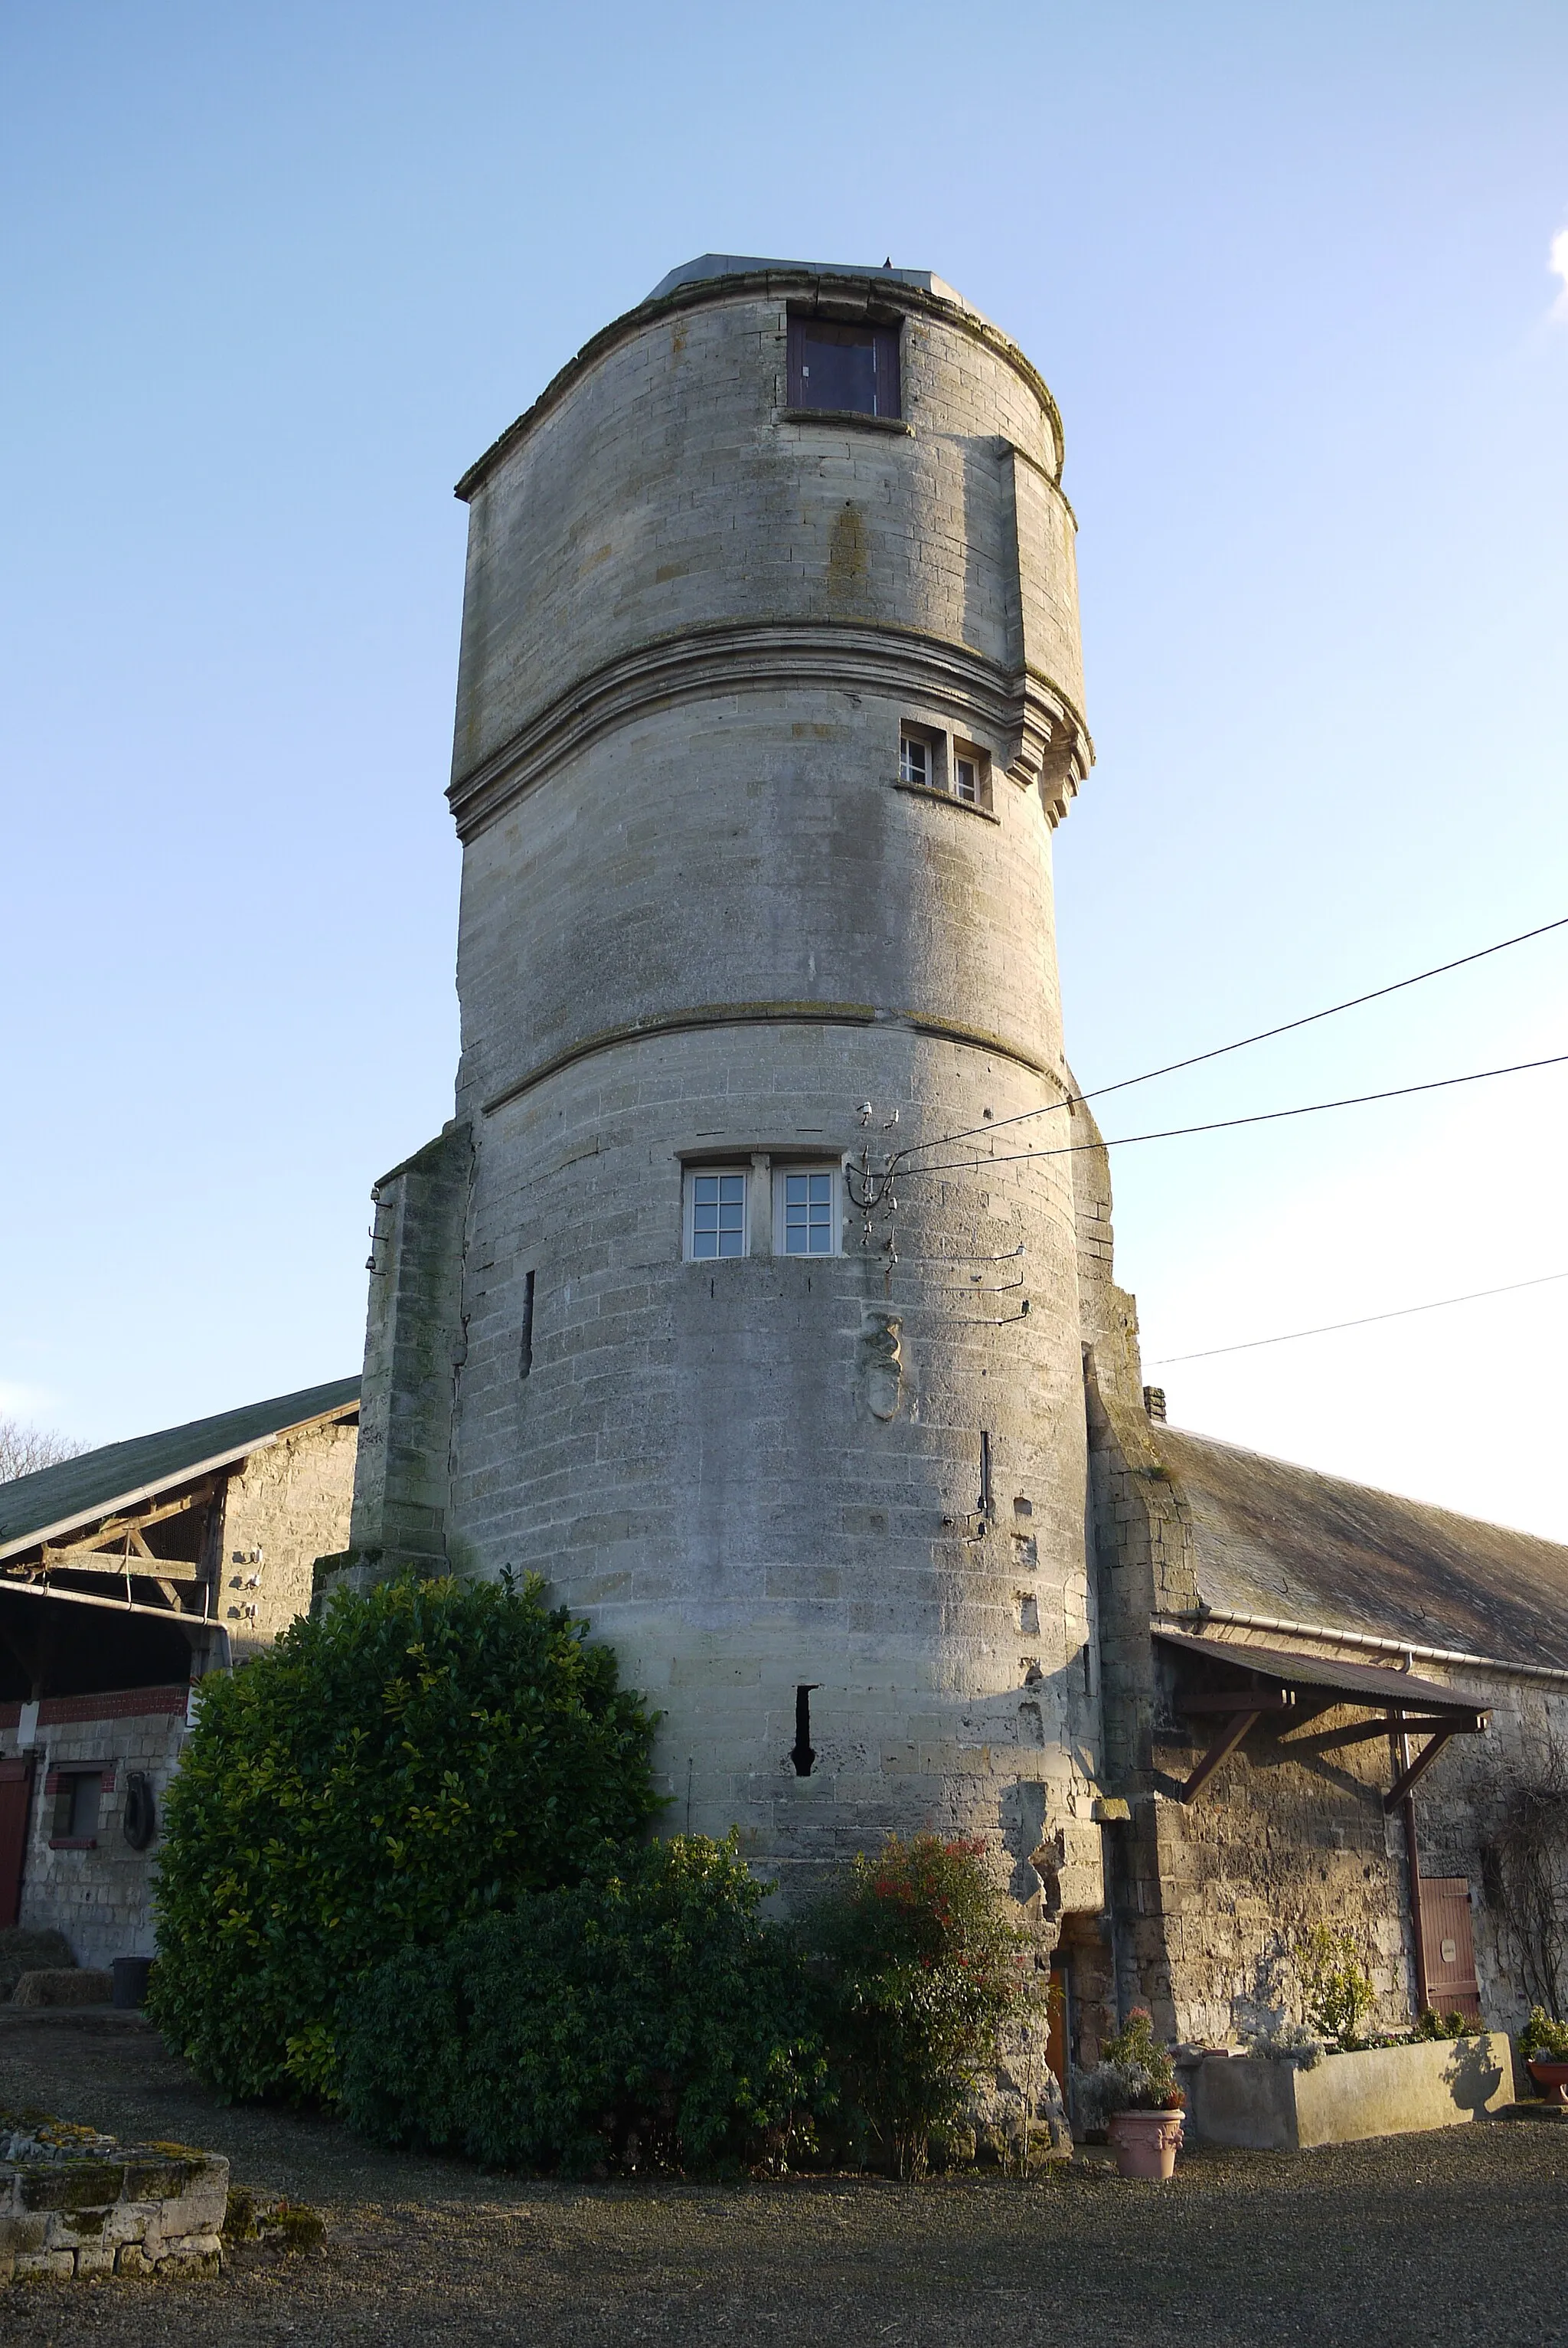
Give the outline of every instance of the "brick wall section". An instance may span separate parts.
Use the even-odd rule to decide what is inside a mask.
[[[187,1692],[184,1688],[154,1688],[41,1701],[34,1743],[35,1781],[19,1919],[23,1926],[60,1930],[83,1966],[107,1966],[118,1955],[153,1952],[151,1881],[159,1843],[142,1852],[132,1849],[123,1832],[128,1772],[140,1769],[149,1776],[160,1821],[164,1794],[177,1766],[185,1731]],[[96,1764],[105,1772],[93,1847],[52,1849],[53,1782],[63,1773]],[[8,1750],[14,1751],[19,1706],[0,1720]]]

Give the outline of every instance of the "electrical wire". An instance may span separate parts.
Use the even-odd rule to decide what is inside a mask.
[[[1480,950],[1301,1017],[1131,1077],[1000,1119],[938,1138],[928,1142],[910,1144],[895,1155],[905,1161],[914,1152],[951,1146],[956,1142],[1096,1099],[1207,1062],[1331,1017],[1468,965],[1568,925],[1566,915]]]
[[[1044,1149],[982,1156],[930,1166],[906,1166],[899,1169],[900,1179],[912,1179],[955,1170],[973,1172],[1005,1164],[1031,1161],[1058,1156],[1216,1132],[1412,1096],[1564,1064],[1568,1054],[1377,1092],[1146,1133],[1058,1146]]]
[[[1517,1282],[1343,1322],[1204,1350],[1177,1356],[1158,1357],[1145,1365],[1151,1368],[1171,1366],[1364,1326],[1507,1294],[1568,1279],[1568,1271]]]

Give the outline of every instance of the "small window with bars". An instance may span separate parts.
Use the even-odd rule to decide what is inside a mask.
[[[692,1261],[708,1261],[741,1257],[748,1252],[748,1175],[743,1169],[717,1169],[689,1171],[686,1179],[686,1255]]]
[[[775,1210],[774,1253],[799,1256],[823,1256],[840,1252],[840,1211],[841,1169],[835,1166],[775,1169],[774,1179]]]

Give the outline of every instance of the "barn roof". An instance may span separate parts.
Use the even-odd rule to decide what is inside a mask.
[[[361,1382],[355,1375],[97,1449],[0,1485],[0,1559],[187,1481],[196,1475],[236,1463],[280,1436],[316,1421],[339,1416],[358,1404]]]
[[[1206,1607],[1307,1624],[1317,1623],[1532,1665],[1568,1668],[1568,1547],[1161,1425],[1149,1428],[1159,1456],[1191,1509],[1199,1593]]]

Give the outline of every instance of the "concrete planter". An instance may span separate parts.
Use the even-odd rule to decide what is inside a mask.
[[[1458,2125],[1494,2112],[1513,2102],[1512,2047],[1506,2034],[1494,2032],[1458,2042],[1427,2042],[1325,2057],[1309,2072],[1288,2062],[1259,2057],[1207,2056],[1183,2071],[1188,2088],[1188,2122],[1194,2141],[1242,2148],[1291,2150]]]

